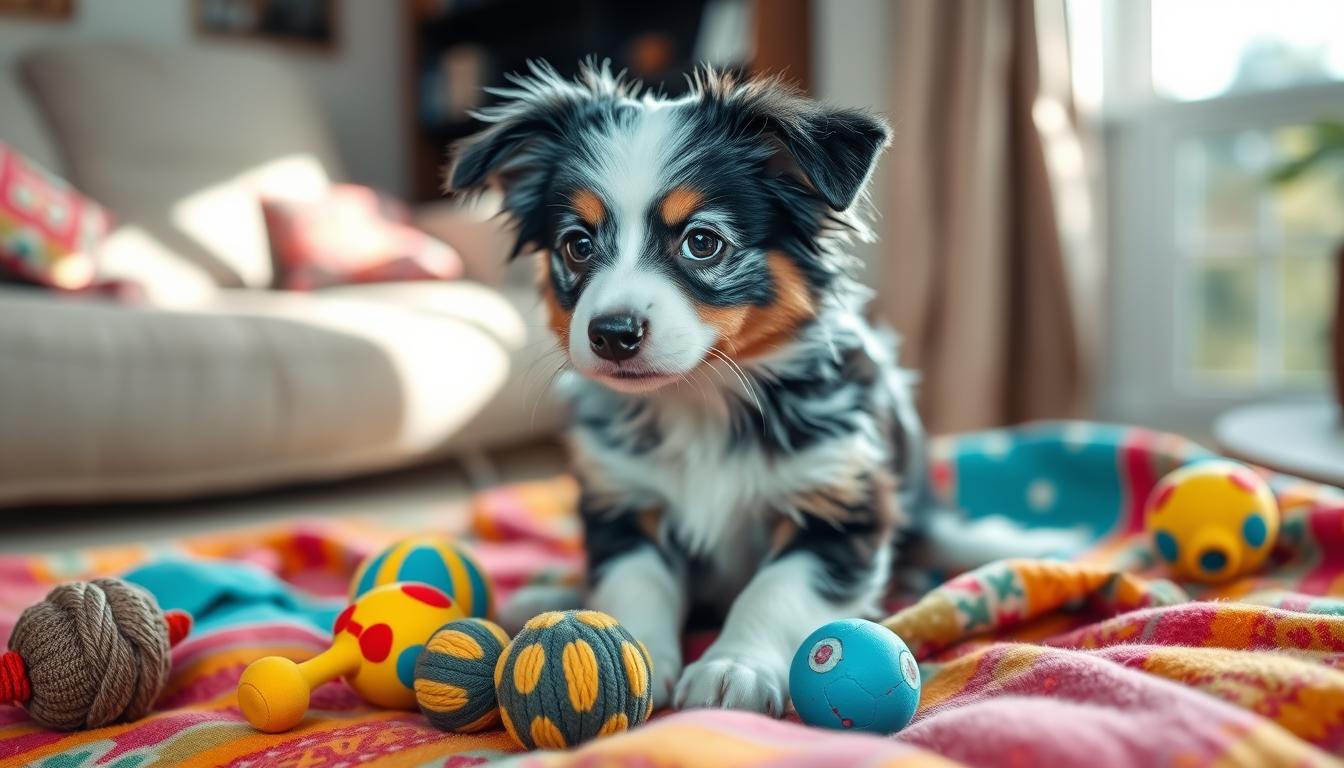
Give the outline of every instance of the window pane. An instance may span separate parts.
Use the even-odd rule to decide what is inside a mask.
[[[1187,262],[1188,279],[1180,333],[1188,357],[1183,361],[1184,380],[1234,386],[1322,386],[1327,379],[1327,329],[1333,310],[1332,254],[1344,239],[1344,172],[1326,163],[1280,185],[1270,181],[1270,169],[1312,150],[1317,134],[1308,126],[1287,126],[1266,131],[1245,131],[1196,137],[1179,148],[1177,167],[1177,248]]]
[[[1289,182],[1274,188],[1272,198],[1275,221],[1284,239],[1304,238],[1337,240],[1344,237],[1344,155],[1337,154],[1336,160],[1323,162]],[[1277,130],[1273,136],[1275,163],[1303,156],[1317,146],[1316,133],[1306,126],[1293,126]]]
[[[1200,100],[1231,92],[1271,89],[1306,83],[1344,79],[1344,3],[1339,0],[1152,0],[1152,82],[1157,95],[1176,100]]]
[[[1329,358],[1329,323],[1333,311],[1335,262],[1326,248],[1305,251],[1288,251],[1281,262],[1281,287],[1282,325],[1285,378],[1291,383],[1308,383],[1320,381],[1325,375]]]
[[[1257,261],[1252,255],[1225,258],[1207,257],[1191,262],[1190,299],[1187,306],[1194,308],[1189,323],[1194,371],[1198,379],[1212,378],[1228,384],[1253,384],[1257,379],[1258,366]]]
[[[1242,132],[1205,137],[1184,145],[1179,155],[1181,196],[1195,206],[1194,215],[1185,217],[1186,230],[1183,234],[1191,244],[1195,244],[1230,236],[1243,240],[1252,239],[1256,230],[1259,205],[1266,186],[1265,177],[1271,150],[1264,134],[1257,132]]]

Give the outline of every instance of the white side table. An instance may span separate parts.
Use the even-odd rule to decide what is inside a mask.
[[[1215,438],[1221,451],[1229,456],[1278,471],[1335,486],[1344,487],[1344,416],[1333,402],[1321,402],[1268,403],[1248,405],[1232,409],[1219,417],[1214,426]]]

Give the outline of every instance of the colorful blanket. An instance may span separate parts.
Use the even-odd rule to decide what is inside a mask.
[[[344,766],[468,766],[509,758],[534,766],[645,765],[723,766],[960,765],[1338,765],[1344,752],[1344,492],[1280,476],[1269,477],[1285,516],[1279,544],[1269,564],[1256,576],[1213,588],[1168,582],[1141,534],[1143,500],[1163,473],[1208,454],[1180,438],[1140,430],[1085,424],[1057,424],[946,439],[937,444],[933,475],[939,493],[972,516],[998,514],[1041,526],[1084,524],[1095,534],[1097,546],[1076,561],[1005,561],[954,577],[887,619],[921,658],[925,691],[914,723],[890,739],[824,731],[744,713],[704,711],[660,715],[636,730],[566,752],[517,755],[502,731],[464,737],[436,732],[418,714],[370,710],[339,682],[318,689],[306,724],[284,735],[257,734],[242,721],[232,691],[245,664],[263,655],[310,656],[327,645],[326,623],[359,559],[407,532],[369,521],[311,522],[281,530],[39,558],[0,558],[0,638],[6,637],[18,612],[58,581],[129,572],[169,606],[186,600],[199,615],[198,630],[174,652],[174,672],[154,714],[136,723],[70,735],[34,727],[21,709],[0,707],[0,766]],[[474,548],[503,595],[528,582],[576,580],[581,564],[574,483],[564,478],[488,491],[472,501]],[[194,573],[192,589],[174,589],[163,568]]]

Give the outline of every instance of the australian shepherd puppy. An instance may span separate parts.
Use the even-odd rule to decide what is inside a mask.
[[[654,662],[654,702],[684,707],[721,706],[783,714],[790,659],[803,637],[825,621],[872,614],[888,583],[899,537],[915,528],[925,501],[922,432],[912,404],[909,377],[896,367],[893,344],[870,326],[863,313],[867,296],[851,275],[854,260],[845,244],[866,232],[860,217],[867,181],[890,135],[883,120],[867,112],[821,105],[774,81],[747,81],[706,70],[694,76],[688,95],[673,99],[644,94],[601,68],[588,67],[575,82],[537,65],[481,117],[491,125],[457,149],[449,180],[453,190],[473,190],[495,181],[504,191],[504,208],[518,226],[518,252],[540,250],[543,294],[550,324],[574,371],[572,445],[581,485],[590,574],[589,606],[613,614],[648,647]],[[701,659],[684,667],[679,637],[691,610],[718,611],[723,631]]]

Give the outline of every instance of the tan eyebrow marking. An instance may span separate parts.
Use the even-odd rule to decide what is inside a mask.
[[[669,191],[660,204],[660,214],[663,221],[669,227],[675,226],[685,221],[703,202],[703,196],[700,192],[685,186],[678,186]]]
[[[580,218],[592,228],[597,228],[602,222],[605,217],[605,209],[599,197],[589,189],[579,189],[574,192],[571,201]]]

